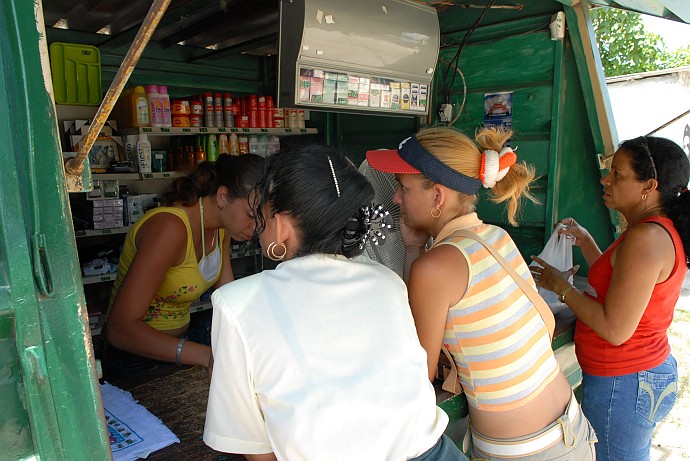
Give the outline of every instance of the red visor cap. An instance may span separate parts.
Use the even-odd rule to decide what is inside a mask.
[[[388,173],[401,174],[420,174],[420,172],[405,161],[399,156],[398,151],[394,149],[390,150],[381,149],[379,150],[371,150],[366,152],[366,157],[369,164],[376,170]]]

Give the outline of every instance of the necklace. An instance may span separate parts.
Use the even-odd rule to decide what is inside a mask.
[[[206,256],[207,251],[206,250],[205,232],[204,219],[204,212],[202,200],[202,197],[199,197],[200,215],[200,219],[202,246],[203,253],[202,258]],[[214,244],[217,230],[213,234],[211,242],[210,247],[212,250]]]

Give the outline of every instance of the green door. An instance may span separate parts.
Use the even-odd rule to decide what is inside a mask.
[[[53,460],[106,460],[111,458],[90,336],[58,139],[57,120],[51,92],[45,37],[40,2],[20,0],[0,0],[0,162],[0,323],[0,458],[9,460],[30,459]]]

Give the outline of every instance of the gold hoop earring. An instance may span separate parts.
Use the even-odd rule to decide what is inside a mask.
[[[437,206],[431,209],[430,212],[431,216],[436,219],[438,219],[441,215],[442,213],[440,208],[437,204]],[[437,210],[437,214],[433,213],[436,211],[434,210]]]
[[[267,248],[267,257],[273,261],[279,261],[283,260],[287,253],[287,249],[285,243],[281,243],[279,244],[275,242],[271,242]],[[275,248],[279,246],[283,247],[283,252],[280,256],[275,253]]]

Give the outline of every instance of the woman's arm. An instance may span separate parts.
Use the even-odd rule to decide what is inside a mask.
[[[418,336],[422,347],[426,350],[429,380],[433,381],[437,371],[439,355],[443,344],[443,338],[449,306],[457,303],[462,297],[466,291],[469,268],[465,259],[460,256],[458,250],[448,245],[443,245],[429,251],[415,261],[411,268],[408,284],[409,300]]]
[[[591,328],[601,337],[614,345],[621,345],[633,335],[648,304],[655,285],[668,277],[675,262],[675,250],[671,239],[664,229],[654,224],[640,224],[629,230],[624,240],[618,246],[612,257],[613,272],[605,303],[602,304],[585,296],[574,289],[567,292],[564,301],[580,320]],[[561,293],[569,287],[569,283],[550,266],[540,274],[540,285],[557,293]]]
[[[179,342],[179,338],[161,332],[149,326],[143,321],[151,302],[169,267],[179,264],[183,261],[187,242],[187,230],[183,222],[175,215],[161,214],[153,217],[140,228],[136,237],[137,252],[121,284],[110,311],[105,329],[105,335],[109,342],[116,347],[134,354],[158,360],[175,362]],[[180,363],[207,366],[210,358],[210,347],[188,341],[183,344]]]
[[[585,228],[581,226],[572,218],[565,218],[559,222],[567,227],[561,230],[560,233],[570,237],[574,240],[573,244],[579,247],[585,260],[590,268],[593,263],[602,253],[598,246],[589,232]]]

